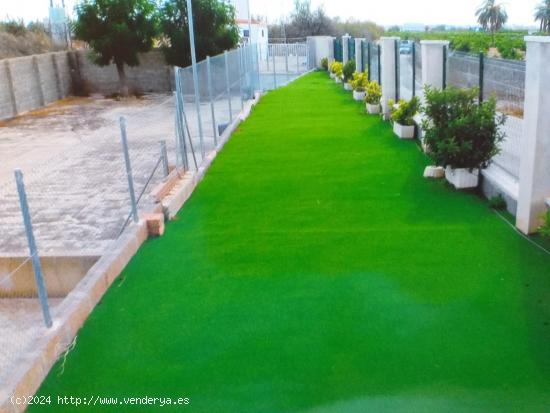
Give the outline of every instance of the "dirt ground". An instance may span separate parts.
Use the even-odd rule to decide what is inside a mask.
[[[0,184],[12,179],[14,168],[20,168],[24,172],[54,157],[58,154],[78,144],[109,135],[116,135],[118,131],[118,118],[123,115],[128,118],[129,128],[132,127],[132,119],[140,122],[140,134],[173,133],[173,99],[171,95],[159,94],[123,100],[108,99],[99,96],[83,98],[71,97],[58,101],[46,107],[7,121],[0,121]]]

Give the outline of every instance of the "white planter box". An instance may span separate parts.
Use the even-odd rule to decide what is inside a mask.
[[[331,72],[330,73],[330,77],[331,79],[335,79],[335,74]]]
[[[342,79],[338,77],[336,77],[334,78],[336,83],[342,83]]]
[[[380,114],[381,108],[380,109],[380,104],[372,104],[366,103],[366,108],[368,113],[371,114]]]
[[[414,125],[410,126],[402,125],[396,122],[394,122],[393,126],[393,130],[396,135],[401,139],[410,139],[414,138],[415,127]]]
[[[449,183],[451,183],[456,189],[477,188],[479,181],[479,169],[473,169],[471,173],[467,168],[457,168],[455,169],[447,166],[445,170],[445,177]]]
[[[354,100],[359,101],[365,100],[364,99],[366,95],[366,92],[357,91],[353,91],[353,96]]]
[[[345,84],[344,82],[344,89],[348,91],[354,90],[353,89],[350,83],[346,82]]]

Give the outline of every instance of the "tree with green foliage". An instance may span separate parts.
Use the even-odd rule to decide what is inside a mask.
[[[138,53],[148,52],[153,46],[153,41],[158,32],[156,5],[153,0],[85,0],[76,7],[77,19],[73,26],[76,38],[87,42],[93,51],[92,58],[95,63],[101,66],[105,66],[114,63],[118,73],[121,96],[128,96],[127,80],[124,65],[135,66],[139,65]]]
[[[544,0],[535,8],[535,21],[540,21],[540,31],[549,34],[550,32],[550,0]]]
[[[476,14],[479,23],[483,29],[491,32],[492,44],[494,47],[495,43],[495,33],[501,30],[504,25],[508,20],[508,16],[503,4],[501,3],[496,3],[495,0],[485,0],[483,4],[477,9]]]
[[[235,21],[235,8],[222,0],[193,0],[192,4],[195,33],[195,44],[197,60],[201,60],[209,56],[220,54],[225,50],[232,49],[239,43],[239,31]],[[189,37],[186,0],[165,0],[161,7],[160,20],[161,29],[165,37],[162,46],[167,62],[175,66],[185,67],[191,64],[191,57]]]

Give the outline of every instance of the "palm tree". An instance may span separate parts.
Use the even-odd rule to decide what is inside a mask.
[[[495,33],[501,29],[509,18],[502,2],[496,5],[495,0],[485,0],[485,2],[480,6],[476,12],[479,24],[483,27],[484,30],[490,30],[492,39],[492,45],[495,46]]]
[[[550,33],[550,0],[544,0],[535,8],[535,21],[540,21],[540,32]]]

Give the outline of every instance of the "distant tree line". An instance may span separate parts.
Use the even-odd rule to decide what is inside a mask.
[[[372,22],[350,19],[344,21],[338,18],[332,18],[327,15],[322,6],[316,8],[312,8],[310,0],[295,0],[294,5],[294,9],[290,15],[282,19],[278,23],[269,25],[269,35],[270,39],[275,39],[279,41],[293,41],[302,39],[308,36],[322,35],[339,36],[346,34],[356,37],[364,37],[371,40],[378,39],[384,31],[383,27],[379,26]]]

